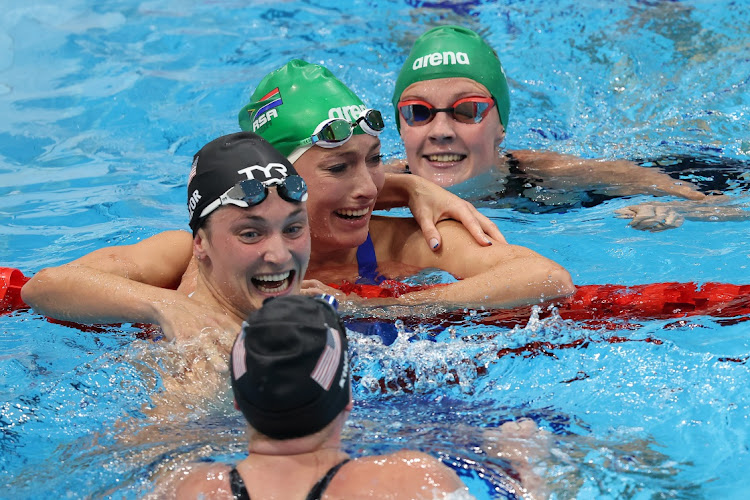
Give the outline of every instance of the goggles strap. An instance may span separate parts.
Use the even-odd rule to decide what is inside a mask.
[[[306,152],[312,147],[311,140],[309,144],[301,145],[296,148],[289,154],[287,158],[289,162],[293,164]]]

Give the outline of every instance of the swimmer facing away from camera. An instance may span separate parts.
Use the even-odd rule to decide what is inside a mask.
[[[161,498],[247,499],[252,498],[364,498],[419,499],[445,498],[449,493],[468,499],[468,490],[454,471],[430,455],[416,451],[403,450],[385,455],[352,458],[342,450],[342,431],[353,406],[350,383],[350,364],[346,331],[333,306],[322,297],[286,296],[271,299],[247,318],[232,349],[230,374],[235,403],[247,422],[248,456],[235,465],[216,463],[198,463],[185,465],[160,482],[155,493]]]

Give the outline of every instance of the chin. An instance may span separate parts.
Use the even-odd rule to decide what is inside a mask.
[[[363,231],[351,232],[345,235],[340,235],[339,237],[329,240],[331,246],[340,249],[348,249],[357,248],[366,241],[369,230],[369,226]]]

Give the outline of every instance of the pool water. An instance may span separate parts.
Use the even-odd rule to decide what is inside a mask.
[[[166,229],[186,228],[185,181],[192,155],[208,140],[238,129],[236,114],[262,76],[294,56],[325,65],[388,119],[382,148],[387,158],[403,158],[390,104],[392,84],[414,38],[434,24],[455,23],[477,30],[497,49],[510,80],[512,106],[507,149],[547,149],[589,157],[648,159],[690,156],[743,171],[749,161],[750,14],[743,2],[657,1],[349,2],[344,10],[322,2],[150,1],[60,0],[56,2],[4,2],[0,28],[0,263],[30,274],[46,266],[58,265],[102,246],[133,243]],[[354,454],[377,453],[408,447],[430,452],[460,471],[476,498],[500,497],[495,488],[512,469],[506,459],[488,453],[486,432],[512,419],[530,418],[549,433],[549,451],[534,461],[554,498],[745,498],[750,467],[750,340],[746,319],[697,316],[681,319],[622,318],[606,326],[564,320],[554,314],[524,318],[514,326],[485,323],[489,311],[463,311],[436,325],[429,319],[445,312],[429,307],[419,311],[379,311],[398,331],[390,346],[371,336],[352,332],[356,407],[346,431],[347,450]],[[244,454],[242,422],[225,390],[209,401],[196,402],[171,419],[150,420],[140,409],[162,392],[161,371],[175,359],[166,346],[138,338],[138,329],[127,325],[87,331],[51,323],[29,311],[0,317],[0,497],[139,498],[152,489],[155,474],[187,460],[239,460]],[[536,214],[490,205],[482,207],[512,242],[530,247],[569,268],[576,284],[635,284],[671,281],[750,283],[750,222],[687,222],[678,229],[653,234],[634,231],[612,211],[652,198],[639,196],[581,209]],[[742,182],[727,189],[744,207],[746,194]]]

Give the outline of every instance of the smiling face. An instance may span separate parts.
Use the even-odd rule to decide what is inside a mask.
[[[369,223],[374,205],[385,179],[384,169],[381,162],[379,138],[366,134],[358,134],[339,147],[327,149],[316,146],[309,149],[295,163],[295,167],[308,185],[308,210],[314,252],[323,252],[355,248],[364,242],[369,230]]]
[[[282,199],[274,188],[269,188],[268,198],[256,206],[245,208],[229,205],[221,207],[211,214],[194,238],[194,252],[198,260],[201,274],[217,300],[242,317],[259,308],[266,298],[299,293],[300,285],[308,265],[310,254],[310,236],[305,203],[289,202]]]
[[[437,113],[430,123],[413,127],[406,123],[403,117],[399,115],[401,136],[405,147],[409,168],[412,173],[426,178],[442,186],[450,186],[460,183],[487,171],[497,163],[498,155],[497,149],[504,137],[504,129],[500,122],[497,108],[493,107],[485,118],[479,123],[462,123],[454,120],[451,113],[441,112]],[[418,82],[407,87],[402,94],[400,100],[421,100],[427,102],[436,108],[450,108],[459,99],[475,96],[491,97],[487,89],[482,85],[467,78],[446,78]]]

